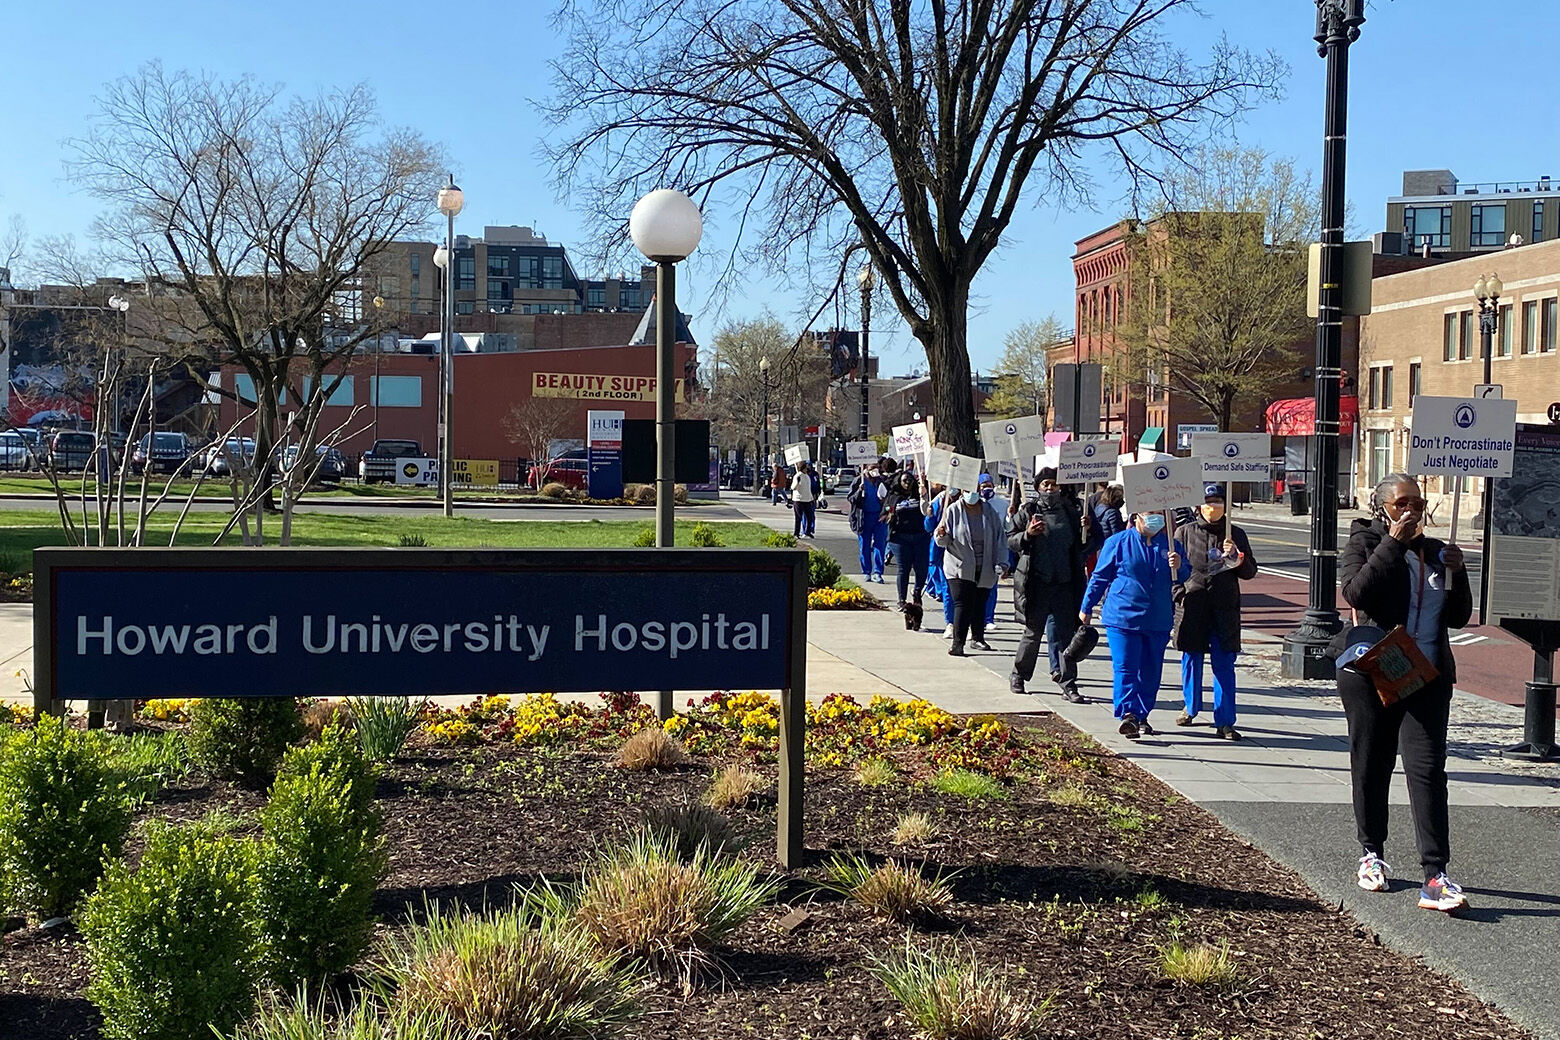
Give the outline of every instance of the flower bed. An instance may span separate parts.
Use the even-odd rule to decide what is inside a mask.
[[[861,610],[874,609],[877,605],[874,599],[858,586],[846,589],[830,588],[810,590],[808,597],[808,610]]]

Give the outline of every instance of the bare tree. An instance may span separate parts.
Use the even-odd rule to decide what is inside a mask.
[[[1254,93],[1271,93],[1284,70],[1276,56],[1255,58],[1221,42],[1203,64],[1194,63],[1166,40],[1162,27],[1193,0],[943,0],[565,0],[559,15],[572,43],[555,65],[555,92],[547,114],[571,133],[552,153],[566,191],[585,197],[602,224],[621,237],[633,201],[644,189],[672,185],[691,191],[712,214],[725,207],[735,241],[732,259],[812,269],[829,257],[836,282],[856,248],[865,248],[887,294],[927,353],[938,433],[964,452],[976,447],[965,322],[973,281],[996,250],[1020,204],[1043,189],[1051,198],[1087,196],[1086,159],[1102,149],[1136,172],[1147,154],[1179,153],[1196,129],[1239,112]]]
[[[1070,338],[1060,322],[1052,315],[1040,321],[1024,321],[1008,332],[1004,340],[1004,350],[995,367],[996,389],[987,402],[987,407],[997,416],[1005,418],[1045,414],[1048,391],[1048,361],[1050,349]]]
[[[576,432],[574,424],[577,413],[577,402],[570,399],[532,396],[520,400],[509,409],[500,424],[507,438],[537,464],[540,474],[539,485],[545,484],[549,469],[555,460],[551,448],[553,442],[567,437],[572,432]]]
[[[289,432],[303,458],[312,458],[321,411],[344,375],[345,361],[363,344],[382,336],[394,317],[360,305],[390,241],[421,230],[432,212],[441,164],[436,150],[414,132],[382,126],[371,93],[363,86],[310,98],[290,98],[249,78],[229,82],[183,72],[167,73],[155,62],[105,87],[90,133],[73,144],[72,172],[93,194],[115,207],[98,227],[118,263],[142,270],[154,289],[175,299],[162,315],[172,338],[186,344],[215,344],[213,361],[241,366],[253,384],[255,457],[269,472]],[[264,507],[275,482],[256,481],[254,541],[264,542]],[[287,534],[296,481],[283,480],[283,533]],[[286,417],[279,404],[289,390],[300,406]]]
[[[1164,201],[1127,237],[1131,285],[1117,333],[1133,371],[1117,373],[1135,383],[1146,379],[1199,402],[1223,430],[1230,430],[1238,400],[1255,401],[1301,367],[1315,321],[1306,315],[1307,244],[1318,239],[1320,215],[1311,181],[1286,160],[1276,160],[1260,150],[1224,149],[1201,151],[1182,174],[1168,180]]]
[[[723,448],[760,443],[765,420],[764,405],[767,396],[769,413],[782,421],[804,426],[822,422],[828,411],[829,361],[815,346],[812,335],[797,336],[770,314],[760,318],[726,323],[714,335],[711,368],[704,381],[710,388],[704,404],[716,444]],[[761,362],[769,360],[766,396]]]

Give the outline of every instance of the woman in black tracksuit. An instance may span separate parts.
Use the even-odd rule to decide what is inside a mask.
[[[1342,596],[1358,613],[1358,625],[1374,625],[1386,632],[1402,624],[1440,674],[1431,684],[1388,707],[1382,704],[1368,675],[1349,665],[1338,670],[1338,688],[1348,723],[1355,818],[1362,850],[1357,876],[1359,887],[1376,892],[1387,888],[1383,851],[1387,832],[1389,787],[1400,751],[1407,779],[1414,827],[1425,878],[1418,905],[1449,912],[1465,905],[1464,893],[1445,873],[1450,856],[1446,762],[1449,713],[1456,671],[1447,629],[1466,626],[1472,611],[1471,589],[1460,549],[1422,535],[1425,501],[1414,477],[1393,473],[1378,485],[1372,497],[1372,519],[1356,520],[1341,558]]]

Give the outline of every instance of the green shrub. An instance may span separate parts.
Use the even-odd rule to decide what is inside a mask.
[[[424,536],[420,534],[401,534],[398,538],[398,547],[427,547],[429,544]]]
[[[430,907],[427,923],[391,937],[380,947],[381,970],[396,991],[395,1001],[409,1014],[442,1013],[476,1036],[498,1040],[576,1040],[615,1035],[637,1012],[632,998],[637,982],[631,974],[615,967],[583,931],[558,918],[537,920],[526,908],[515,908],[474,916],[442,910],[437,905]]]
[[[369,697],[349,699],[350,712],[360,747],[370,761],[387,761],[397,755],[410,735],[417,727],[420,713],[425,702],[407,697]]]
[[[691,532],[691,544],[695,547],[723,547],[725,543],[716,528],[706,522],[701,521],[695,524]]]
[[[186,1040],[233,1027],[250,1013],[258,970],[259,935],[249,897],[254,885],[255,853],[252,843],[199,824],[175,828],[155,821],[148,828],[145,848],[138,870],[119,860],[107,870],[97,892],[86,903],[81,922],[92,973],[86,996],[103,1014],[102,1035],[109,1040]]]
[[[913,867],[890,860],[874,867],[864,857],[839,854],[824,866],[831,888],[870,908],[876,913],[901,923],[945,918],[953,908],[954,898],[948,881],[940,877],[929,879]]]
[[[1203,942],[1188,946],[1176,941],[1160,950],[1160,970],[1165,978],[1182,985],[1222,989],[1233,988],[1239,983],[1240,974],[1227,943],[1216,946]]]
[[[189,707],[189,751],[194,762],[215,775],[257,786],[269,782],[289,745],[301,737],[303,726],[297,700],[286,697],[240,699],[200,699]]]
[[[688,803],[684,804],[659,804],[646,809],[642,816],[642,825],[656,840],[673,844],[680,861],[691,862],[702,847],[712,856],[736,853],[743,846],[732,823],[720,813],[703,805]]]
[[[656,543],[656,534],[653,526],[645,525],[635,536],[631,543],[631,547],[644,548],[654,547]]]
[[[815,548],[808,548],[809,589],[831,588],[842,574],[840,566],[828,552]]]
[[[570,489],[565,485],[559,482],[548,482],[541,488],[540,493],[544,497],[557,500],[561,500],[567,497]]]
[[[19,909],[48,918],[68,913],[96,884],[106,865],[119,857],[131,823],[134,801],[104,733],[73,730],[67,721],[44,714],[32,730],[17,732],[6,741],[6,752],[0,756],[0,877],[6,877],[7,899]]]
[[[264,934],[266,975],[288,989],[300,982],[318,982],[349,968],[366,950],[372,926],[371,905],[373,895],[388,866],[381,816],[373,801],[374,774],[352,734],[335,725],[327,727],[317,743],[287,751],[268,803],[261,816],[263,834],[255,899]]]
[[[134,802],[139,804],[152,800],[163,787],[187,777],[190,769],[187,741],[183,733],[178,731],[147,731],[116,736],[110,740],[109,745],[115,767],[120,773]]]
[[[654,505],[656,497],[656,489],[654,484],[630,484],[625,487],[624,497],[633,503],[639,505]]]
[[[1000,781],[986,774],[964,769],[945,769],[930,781],[931,788],[941,793],[973,800],[1003,798],[1007,794]]]
[[[798,541],[795,535],[785,532],[773,531],[765,536],[763,543],[764,547],[779,548],[794,548],[798,546]]]

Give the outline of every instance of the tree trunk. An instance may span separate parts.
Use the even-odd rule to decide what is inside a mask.
[[[957,281],[946,287],[946,293],[928,300],[928,325],[916,333],[927,354],[933,398],[934,428],[932,432],[934,441],[950,444],[960,453],[978,455],[977,433],[972,396],[971,368],[967,346],[967,317],[969,286],[968,281]]]

